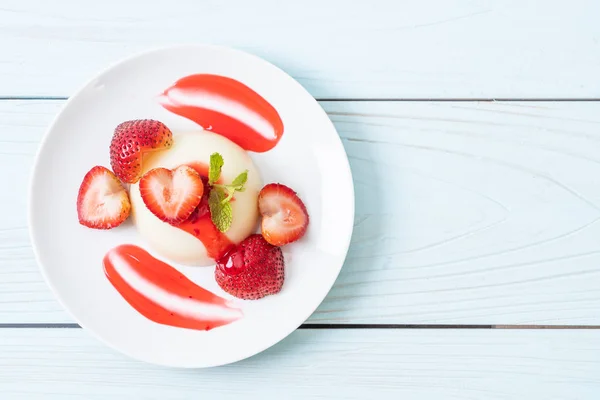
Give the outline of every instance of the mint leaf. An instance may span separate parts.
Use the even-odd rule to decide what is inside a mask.
[[[220,154],[216,152],[210,155],[210,160],[208,182],[212,187],[209,196],[209,207],[212,221],[219,231],[226,232],[230,227],[232,223],[232,207],[230,202],[236,191],[241,192],[245,190],[244,186],[247,181],[248,175],[248,170],[241,173],[235,178],[231,184],[227,185],[215,183],[219,180],[221,174],[221,170],[224,164],[224,160]]]
[[[224,161],[222,157],[219,153],[214,153],[210,155],[209,176],[209,184],[211,185],[215,183],[219,180],[221,173],[222,166],[224,165]]]
[[[236,191],[239,192],[243,192],[245,189],[244,185],[247,181],[248,171],[246,170],[237,176],[232,183],[227,185],[221,184],[216,184],[212,187],[217,187],[224,190],[227,195],[222,201],[222,203],[229,202],[233,197]]]
[[[229,201],[224,201],[227,197],[223,189],[219,187],[213,187],[210,192],[209,199],[209,207],[212,221],[219,231],[226,232],[230,227],[232,223],[232,208]]]
[[[248,177],[248,170],[245,170],[245,171],[238,175],[229,186],[236,188],[234,189],[242,192],[243,186],[246,182]]]

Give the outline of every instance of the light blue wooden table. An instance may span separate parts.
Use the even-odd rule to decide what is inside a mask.
[[[0,5],[0,361],[0,399],[316,399],[598,399],[600,395],[600,17],[600,2],[593,0],[375,0],[359,2],[336,0],[291,2],[258,0],[84,1],[1,0]],[[34,261],[26,224],[26,186],[38,143],[50,121],[77,87],[108,65],[136,52],[164,45],[201,42],[232,46],[260,55],[295,76],[321,103],[338,129],[352,164],[357,197],[355,231],[348,259],[332,292],[306,325],[269,350],[243,362],[209,370],[185,371],[160,368],[129,359],[107,348],[77,327],[50,294]]]

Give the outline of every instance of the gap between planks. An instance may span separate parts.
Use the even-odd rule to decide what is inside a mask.
[[[439,330],[444,329],[520,329],[524,330],[539,329],[559,330],[560,329],[600,329],[600,325],[495,325],[473,324],[317,324],[310,323],[301,325],[298,329],[306,330],[329,329],[350,329],[355,330],[359,329],[366,330],[372,329],[377,330],[404,329],[435,329]],[[81,326],[75,323],[1,323],[0,329],[81,329]]]
[[[556,98],[314,98],[320,102],[596,102],[600,101],[600,97],[596,98],[561,98]],[[70,98],[67,96],[0,96],[0,101],[65,101]]]

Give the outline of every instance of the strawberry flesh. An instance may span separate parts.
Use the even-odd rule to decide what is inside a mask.
[[[273,183],[265,186],[261,191],[258,197],[258,202],[259,210],[262,216],[261,231],[263,236],[268,243],[277,246],[281,246],[295,241],[303,237],[306,232],[309,221],[309,216],[306,208],[304,204],[292,189],[282,184]]]
[[[129,183],[135,183],[140,179],[142,172],[142,157],[144,153],[166,149],[171,147],[173,142],[172,137],[172,132],[161,122],[155,120],[145,119],[143,120],[136,120],[126,121],[118,125],[115,129],[110,148],[110,156],[111,166],[116,176],[124,182]]]
[[[164,168],[155,168],[145,174],[141,179],[139,185],[140,194],[145,205],[152,213],[160,219],[168,223],[176,225],[188,219],[200,203],[204,192],[204,184],[199,174],[193,168],[183,165],[171,170]]]
[[[77,200],[77,205],[78,219],[80,224],[95,229],[110,229],[116,227],[126,220],[129,215],[131,206],[126,190],[118,179],[111,171],[104,167],[100,166],[95,166],[85,175],[79,190]]]
[[[220,287],[226,292],[238,298],[249,300],[259,299],[280,292],[284,282],[284,259],[281,249],[266,242],[260,234],[255,234],[250,236],[233,248],[217,261],[217,265],[215,269],[215,278]]]
[[[193,212],[188,219],[188,221],[194,222],[200,218],[204,216],[210,212],[209,203],[210,187],[208,184],[208,178],[201,176],[202,181],[203,185],[203,194],[201,200],[199,204]]]

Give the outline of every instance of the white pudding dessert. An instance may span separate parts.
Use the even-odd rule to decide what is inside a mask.
[[[257,197],[262,187],[262,181],[258,170],[245,150],[225,137],[208,131],[200,131],[175,135],[173,146],[169,149],[151,153],[144,157],[142,164],[143,174],[157,167],[172,169],[182,165],[187,165],[197,170],[203,176],[207,175],[211,154],[218,152],[223,158],[224,162],[219,183],[229,184],[243,171],[248,170],[248,176],[244,191],[236,192],[231,202],[233,219],[230,228],[224,233],[220,233],[210,221],[210,214],[200,217],[198,222],[191,223],[194,216],[177,227],[158,219],[145,205],[140,194],[139,182],[130,186],[130,198],[134,223],[143,238],[158,255],[181,264],[203,266],[215,264],[213,258],[221,254],[226,246],[239,243],[255,231],[258,216]]]

